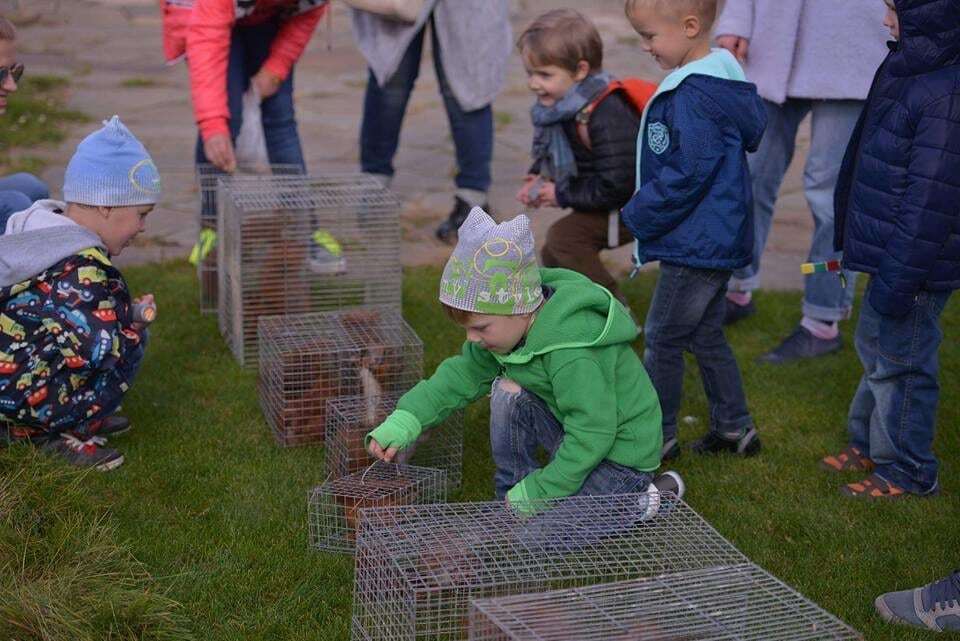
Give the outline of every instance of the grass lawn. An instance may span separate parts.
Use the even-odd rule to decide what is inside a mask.
[[[151,604],[165,628],[116,631],[109,638],[187,638],[187,630],[197,639],[348,639],[353,559],[307,551],[306,498],[308,489],[324,479],[322,448],[281,449],[276,447],[258,408],[254,374],[237,368],[216,331],[216,318],[199,316],[194,271],[184,262],[127,270],[133,292],[155,292],[160,307],[145,364],[124,405],[135,430],[110,442],[126,455],[126,463],[114,473],[67,477],[83,497],[70,504],[77,515],[99,515],[112,540],[123,544],[153,578],[139,579],[146,593],[163,595],[181,604],[171,615],[166,601]],[[942,498],[873,504],[840,497],[840,478],[818,471],[817,458],[845,445],[845,413],[861,371],[851,345],[853,322],[845,325],[847,346],[841,354],[807,364],[776,368],[754,365],[753,359],[781,339],[798,320],[797,294],[759,294],[759,314],[728,331],[743,370],[749,403],[763,438],[763,454],[751,460],[683,456],[674,463],[688,483],[687,501],[754,561],[862,631],[869,641],[926,639],[930,635],[884,624],[873,614],[873,597],[884,591],[915,586],[945,574],[957,565],[960,480],[957,388],[960,381],[960,307],[954,299],[942,320],[947,336],[941,352],[941,403],[936,450],[942,461]],[[459,346],[463,334],[440,313],[435,293],[439,270],[419,269],[405,274],[405,316],[425,342],[427,372]],[[480,402],[468,409],[464,488],[453,500],[487,500],[493,495],[485,408]],[[682,426],[681,438],[688,443],[707,427],[707,406],[694,366],[689,368],[684,413],[696,421]],[[12,476],[46,465],[18,447],[0,465],[0,495]],[[649,304],[654,278],[645,274],[626,288],[635,309],[642,314]],[[12,625],[0,578],[0,637],[34,639]],[[107,639],[107,623],[97,620],[70,638]],[[56,492],[34,495],[39,515],[60,505]],[[51,532],[40,529],[36,544],[50,544]],[[9,560],[0,544],[0,577]],[[0,534],[8,516],[0,501]]]

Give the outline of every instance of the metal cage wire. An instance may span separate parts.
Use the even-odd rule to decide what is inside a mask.
[[[199,196],[199,207],[197,211],[198,232],[201,236],[201,247],[203,247],[202,236],[205,230],[217,231],[217,188],[219,180],[246,180],[285,175],[293,176],[304,174],[301,166],[293,164],[272,164],[268,166],[259,166],[240,164],[233,174],[227,174],[210,163],[201,163],[195,167],[194,178]],[[196,264],[200,295],[200,313],[209,314],[217,313],[218,291],[217,249],[215,240],[213,244],[199,259]],[[165,183],[167,173],[162,173]]]
[[[308,503],[308,526],[310,547],[320,550],[353,554],[355,550],[357,524],[362,508],[437,503],[446,501],[447,483],[444,470],[398,464],[377,462],[362,470],[318,486],[310,492]]]
[[[242,366],[256,363],[257,319],[263,315],[293,314],[372,306],[400,309],[401,290],[399,202],[372,177],[360,175],[339,176],[262,177],[258,180],[220,180],[218,228],[219,326],[231,350]]]
[[[360,396],[339,398],[328,402],[326,419],[325,456],[326,472],[335,479],[366,468],[375,460],[367,452],[364,442],[366,434],[382,422],[395,408],[400,395],[383,395],[379,403],[372,403],[368,397]],[[462,480],[462,471],[464,428],[463,411],[456,411],[440,423],[425,430],[415,444],[397,453],[397,462],[445,470],[449,489],[458,489]]]
[[[423,377],[423,345],[412,328],[406,323],[399,312],[389,307],[343,311],[259,317],[259,364],[258,393],[262,411],[280,445],[298,445],[323,441],[329,420],[327,401],[344,397],[359,397],[362,409],[357,417],[374,427],[386,416],[378,411],[386,395],[395,398],[412,387]]]
[[[472,600],[469,641],[515,641],[535,639],[539,641],[641,641],[711,640],[716,641],[852,641],[863,638],[858,632],[754,564],[734,565],[661,575],[655,577],[538,593]]]
[[[501,501],[363,509],[359,526],[352,631],[353,641],[414,641],[467,639],[469,599],[535,592],[659,575],[664,573],[749,563],[747,558],[682,501],[667,493],[572,497],[543,501],[534,517],[522,517]]]

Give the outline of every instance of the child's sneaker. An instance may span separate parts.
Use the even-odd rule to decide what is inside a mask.
[[[761,450],[761,444],[756,428],[752,427],[742,435],[731,439],[725,438],[712,430],[699,440],[691,444],[690,448],[694,453],[703,454],[729,453],[746,457],[755,455]]]
[[[71,465],[84,468],[93,467],[100,471],[108,471],[116,468],[123,464],[125,458],[118,451],[104,447],[106,439],[96,436],[86,439],[79,438],[68,432],[64,432],[60,436],[49,441],[43,445],[41,449],[59,456]]]
[[[88,422],[78,429],[73,430],[74,436],[83,439],[88,439],[95,436],[102,437],[110,437],[120,435],[129,431],[131,427],[130,421],[125,417],[115,414],[101,419],[94,420]]]
[[[871,459],[863,455],[862,451],[851,445],[846,448],[836,455],[829,455],[820,460],[820,467],[826,471],[839,472],[853,471],[870,472],[874,469],[875,465]]]
[[[887,622],[901,624],[936,631],[960,631],[960,570],[947,577],[919,588],[887,593],[876,598],[875,607],[880,616]]]

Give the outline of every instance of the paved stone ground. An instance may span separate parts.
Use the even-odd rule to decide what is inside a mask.
[[[195,137],[185,65],[164,66],[161,53],[160,19],[155,0],[38,0],[40,6],[54,7],[42,19],[20,28],[20,45],[29,73],[53,73],[71,77],[70,105],[100,120],[117,112],[150,149],[165,179],[165,202],[150,216],[146,233],[121,256],[120,264],[134,264],[185,256],[197,235],[192,159]],[[358,165],[357,139],[366,72],[364,61],[352,43],[347,8],[336,2],[331,30],[324,21],[296,69],[295,92],[299,125],[309,170],[314,173],[355,171]],[[393,187],[403,201],[404,264],[442,264],[450,249],[433,239],[432,230],[451,208],[455,166],[452,142],[432,66],[427,53],[406,117]],[[520,58],[513,56],[505,88],[494,104],[496,129],[491,205],[500,217],[510,217],[519,209],[512,197],[527,166],[532,129],[527,115],[531,100]],[[798,263],[804,261],[812,224],[802,192],[802,166],[808,135],[805,130],[798,145],[798,156],[784,181],[774,229],[765,257],[764,282],[770,288],[793,289],[802,286]],[[622,16],[622,0],[590,0],[577,5],[596,22],[605,40],[605,66],[614,73],[659,79],[663,74],[638,47],[638,39]],[[58,196],[65,165],[78,141],[94,126],[79,126],[59,148],[44,152],[51,163],[44,176]],[[512,20],[516,34],[542,10],[563,5],[559,0],[514,0]],[[558,209],[532,212],[535,235],[544,239],[547,227],[562,214]],[[629,248],[608,252],[605,258],[617,272],[625,273],[629,265]]]

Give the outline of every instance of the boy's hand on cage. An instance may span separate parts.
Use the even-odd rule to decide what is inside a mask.
[[[376,458],[388,462],[392,462],[398,451],[397,447],[392,446],[385,449],[376,440],[371,438],[368,447],[369,453]]]
[[[236,161],[233,144],[229,134],[217,134],[204,141],[204,153],[208,161],[218,168],[228,173],[233,173],[236,168]]]

